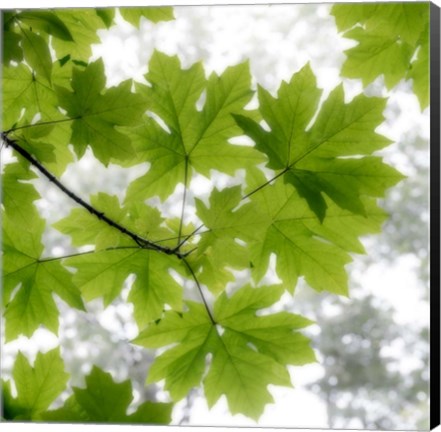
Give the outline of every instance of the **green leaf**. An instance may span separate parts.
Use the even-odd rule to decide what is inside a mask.
[[[400,39],[411,45],[415,45],[426,25],[428,21],[429,5],[426,3],[403,3],[357,4],[348,5],[342,4],[332,6],[331,14],[335,16],[338,29],[341,31],[349,29],[357,23],[362,23],[367,33],[373,33],[390,38]]]
[[[333,90],[322,106],[312,126],[308,130],[304,129],[312,119],[319,97],[314,76],[308,64],[291,79],[290,83],[281,85],[276,99],[261,87],[259,91],[259,101],[264,119],[270,127],[269,132],[253,120],[243,116],[234,116],[241,128],[256,142],[256,148],[266,154],[269,159],[268,166],[278,172],[274,179],[283,176],[284,181],[292,184],[322,222],[325,216],[327,207],[325,196],[329,197],[340,207],[362,215],[366,214],[361,196],[383,197],[387,188],[397,183],[402,177],[399,173],[381,162],[380,158],[364,157],[389,144],[389,140],[374,131],[383,120],[384,99],[359,95],[350,102],[345,104],[342,85]]]
[[[112,26],[115,15],[115,8],[96,8],[96,12],[97,14],[102,20],[105,24],[108,29]]]
[[[127,415],[127,410],[133,398],[131,381],[127,380],[120,383],[115,382],[110,374],[105,372],[94,366],[91,372],[86,378],[86,388],[73,387],[74,394],[66,401],[64,406],[56,410],[50,411],[43,415],[43,420],[69,422],[123,423],[168,424],[171,420],[171,411],[172,405],[168,403],[158,403],[146,402],[139,406],[134,413]]]
[[[362,28],[358,27],[346,33],[345,37],[356,40],[360,44],[346,51],[347,59],[343,65],[341,72],[343,76],[350,78],[361,78],[364,86],[366,86],[376,79],[379,75],[384,75],[386,87],[389,89],[395,86],[405,76],[409,66],[414,49],[406,42],[397,41],[394,37],[388,38],[381,34],[374,34],[366,33]]]
[[[127,246],[133,246],[134,242],[122,233],[90,213],[83,208],[75,208],[71,211],[70,215],[54,224],[53,226],[61,232],[67,235],[71,235],[73,246],[95,245],[97,251],[108,248],[116,247],[120,245]],[[99,193],[90,197],[90,204],[98,211],[118,223],[121,222],[127,213],[127,210],[121,208],[118,198],[104,193]]]
[[[282,285],[275,285],[262,288],[254,288],[248,285],[235,293],[232,297],[228,298],[223,292],[216,302],[214,310],[215,319],[222,323],[225,328],[239,336],[247,343],[253,344],[260,352],[273,358],[282,364],[300,365],[316,361],[314,354],[310,347],[308,339],[296,331],[312,324],[309,319],[287,312],[281,312],[257,316],[256,312],[272,305],[278,301],[284,290]]]
[[[29,11],[21,12],[17,15],[17,19],[24,23],[29,25],[33,30],[37,29],[45,32],[55,37],[65,41],[73,41],[73,37],[68,28],[60,18],[52,11],[40,11]]]
[[[225,70],[221,77],[213,73],[206,81],[201,64],[195,64],[188,69],[182,71],[178,58],[155,52],[149,64],[149,72],[145,77],[150,82],[150,87],[138,85],[137,90],[151,105],[149,109],[160,119],[157,124],[151,120],[146,120],[143,126],[130,133],[137,153],[134,163],[150,162],[151,166],[147,174],[134,181],[128,188],[126,201],[138,201],[157,194],[163,200],[172,193],[178,183],[184,183],[186,176],[188,184],[193,170],[209,177],[211,168],[232,175],[237,170],[258,163],[264,159],[251,147],[230,144],[227,140],[241,133],[230,113],[245,113],[244,108],[251,98],[249,67],[246,62]],[[201,110],[197,110],[197,104],[204,91],[205,99]]]
[[[59,396],[66,386],[69,376],[64,370],[64,365],[59,352],[58,347],[44,354],[38,352],[33,368],[22,353],[19,352],[15,361],[12,373],[17,393],[17,397],[13,398],[8,391],[6,394],[4,411],[7,420],[34,420],[38,419],[42,412],[46,411],[54,400]]]
[[[230,254],[240,245],[233,239],[239,239],[246,243],[242,248],[248,252],[242,255],[251,261],[252,274],[257,281],[261,280],[267,271],[271,254],[275,254],[277,273],[284,283],[287,290],[293,292],[299,277],[304,276],[309,285],[317,291],[325,290],[339,294],[348,295],[347,275],[344,267],[351,259],[350,252],[365,253],[359,238],[368,233],[379,232],[386,215],[378,208],[372,200],[362,199],[366,214],[364,217],[342,209],[326,198],[327,214],[323,222],[319,221],[312,210],[291,185],[277,182],[273,185],[268,185],[249,197],[250,202],[241,205],[239,187],[227,188],[221,191],[214,190],[210,199],[210,208],[198,201],[196,203],[198,215],[209,230],[201,235],[200,250],[210,247],[214,250],[219,248],[219,255],[224,254],[223,267],[229,262]],[[248,190],[255,190],[267,180],[258,170],[250,171],[247,176]],[[215,279],[206,281],[207,287],[216,283]],[[242,268],[248,268],[248,262],[242,262]],[[231,242],[224,248],[222,242]]]
[[[22,45],[25,59],[29,65],[33,68],[37,75],[42,75],[48,83],[51,83],[52,67],[52,61],[51,56],[47,42],[40,36],[31,31],[22,29],[23,36]]]
[[[131,81],[125,81],[118,86],[110,88],[103,93],[105,86],[104,66],[101,59],[89,65],[84,71],[74,67],[72,79],[72,92],[62,87],[57,87],[57,94],[60,106],[67,111],[68,116],[73,120],[71,140],[79,157],[83,155],[88,145],[90,145],[96,157],[102,162],[107,165],[112,158],[116,162],[133,157],[134,153],[130,140],[127,136],[117,130],[115,126],[135,126],[140,120],[142,115],[146,108],[146,104],[140,96],[131,92]]]
[[[62,58],[69,54],[73,60],[83,61],[87,63],[92,53],[92,44],[101,42],[100,38],[97,34],[98,30],[106,27],[106,24],[93,8],[89,9],[59,9],[52,11],[60,21],[62,21],[72,37],[72,41],[65,40],[57,38],[53,38],[52,45],[58,58]]]
[[[169,21],[174,19],[173,11],[173,7],[120,7],[119,11],[124,19],[132,24],[139,29],[141,17],[144,17],[151,21],[155,23],[162,21]]]
[[[26,119],[32,119],[38,112],[41,116],[42,120],[49,120],[61,118],[56,108],[57,104],[57,99],[55,93],[48,85],[46,78],[34,76],[31,71],[24,63],[17,66],[4,67],[3,72],[3,87],[2,91],[3,101],[3,128],[6,130],[15,126],[22,117],[22,111],[24,107]]]
[[[347,57],[342,69],[342,75],[351,78],[361,78],[365,86],[381,75],[384,75],[385,83],[389,89],[396,85],[403,78],[414,78],[414,90],[418,97],[422,110],[428,105],[428,50],[427,39],[424,35],[427,31],[429,23],[429,3],[384,3],[379,4],[334,5],[331,12],[335,16],[337,26],[340,31],[346,30],[343,36],[357,41],[358,45],[346,51]],[[412,60],[416,51],[418,52],[418,60]]]
[[[283,290],[280,286],[254,288],[247,286],[240,289],[229,298],[223,293],[217,300],[214,307],[214,324],[203,305],[193,302],[187,302],[188,310],[181,314],[171,311],[165,312],[164,317],[143,330],[133,342],[148,347],[155,348],[176,344],[157,357],[149,372],[148,382],[155,382],[165,379],[165,388],[174,400],[178,400],[186,396],[190,389],[200,383],[205,373],[208,353],[213,355],[204,382],[205,393],[209,406],[213,406],[222,395],[226,395],[230,410],[233,414],[239,412],[256,419],[260,416],[266,403],[272,402],[272,398],[266,387],[270,384],[290,386],[289,374],[286,369],[286,364],[303,364],[314,360],[314,355],[306,338],[297,334],[297,330],[311,324],[307,319],[288,313],[279,313],[262,316],[257,315],[258,311],[272,305],[279,300]],[[291,346],[289,350],[282,350],[283,341]]]
[[[164,309],[165,304],[169,304],[176,310],[180,310],[182,302],[182,289],[169,274],[168,270],[177,265],[176,258],[149,250],[148,249],[131,248],[111,249],[72,257],[65,260],[67,266],[75,267],[77,271],[74,276],[74,283],[81,291],[84,298],[88,301],[98,297],[103,297],[105,305],[110,304],[119,294],[128,276],[133,274],[137,277],[132,286],[129,296],[129,301],[133,302],[135,308],[134,313],[138,326],[142,328],[149,322],[159,317]]]
[[[215,188],[211,193],[209,201],[210,207],[206,207],[200,199],[195,200],[197,212],[200,219],[209,230],[203,234],[199,243],[196,256],[191,256],[190,261],[197,272],[199,280],[207,286],[209,290],[215,293],[221,292],[229,281],[236,279],[229,269],[237,269],[246,268],[250,260],[248,249],[236,242],[234,238],[241,237],[241,229],[243,225],[254,224],[255,220],[253,216],[247,218],[241,213],[238,218],[232,211],[241,202],[241,188],[237,186],[220,191]]]
[[[4,315],[6,320],[5,331],[7,342],[22,334],[29,337],[40,325],[44,325],[47,329],[55,333],[58,329],[58,310],[53,298],[54,292],[71,306],[84,311],[84,306],[77,287],[72,281],[72,276],[58,261],[49,259],[45,260],[41,258],[43,247],[40,240],[44,227],[44,221],[34,215],[33,220],[22,226],[17,226],[16,222],[3,215],[3,249],[4,253],[3,268],[3,295],[5,307]],[[18,286],[18,291],[11,297],[13,291]],[[20,235],[17,235],[17,227],[20,231]]]
[[[23,60],[23,51],[20,45],[22,40],[22,36],[14,32],[15,31],[5,30],[3,34],[3,57],[5,65],[7,65],[12,61],[19,63]]]
[[[32,184],[26,183],[26,181],[34,179],[36,175],[21,164],[17,163],[13,163],[5,166],[2,175],[2,203],[6,214],[10,220],[14,220],[18,226],[27,226],[29,222],[38,216],[37,210],[33,202],[41,197]]]

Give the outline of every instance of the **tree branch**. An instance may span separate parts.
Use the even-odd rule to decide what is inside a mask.
[[[64,185],[27,151],[20,146],[15,140],[9,138],[4,131],[1,135],[2,140],[5,142],[7,147],[10,146],[18,153],[35,167],[51,182],[74,201],[84,208],[90,213],[108,225],[114,228],[133,239],[138,246],[145,249],[150,249],[170,255],[174,255],[181,259],[184,257],[178,250],[161,246],[151,241],[141,237],[116,222],[83,200]]]

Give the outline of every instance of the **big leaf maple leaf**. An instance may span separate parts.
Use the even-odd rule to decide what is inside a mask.
[[[137,91],[149,101],[152,115],[155,120],[146,119],[144,125],[133,130],[130,134],[137,152],[134,163],[150,162],[149,171],[130,185],[127,194],[126,202],[140,200],[156,195],[163,199],[170,195],[178,183],[189,184],[193,170],[209,177],[211,169],[230,174],[241,168],[256,164],[263,160],[262,156],[251,147],[229,144],[229,139],[241,133],[231,116],[232,113],[245,113],[244,108],[251,98],[250,77],[246,63],[227,68],[220,76],[214,73],[206,80],[201,64],[196,64],[188,69],[182,70],[178,59],[155,51],[150,61],[148,73],[146,77],[151,86],[138,85]],[[204,94],[205,100],[199,110],[198,104]]]
[[[155,348],[176,344],[158,357],[149,372],[148,382],[155,382],[165,379],[165,386],[174,400],[179,400],[203,379],[205,392],[209,406],[213,406],[224,393],[226,397],[232,414],[239,412],[256,419],[260,416],[265,405],[273,400],[267,388],[268,384],[291,386],[286,364],[301,365],[315,360],[307,338],[300,334],[298,330],[312,323],[305,318],[286,312],[258,316],[256,312],[274,304],[280,297],[283,292],[282,286],[264,286],[256,288],[246,285],[229,297],[224,293],[215,301],[213,321],[203,305],[195,302],[187,302],[187,311],[180,314],[172,311],[166,312],[161,320],[151,324],[141,332],[134,342],[143,346]],[[212,359],[205,377],[207,355],[212,353]]]
[[[282,84],[276,98],[259,86],[259,101],[262,114],[270,129],[269,131],[253,120],[243,116],[235,115],[236,120],[246,134],[254,140],[257,148],[269,157],[268,166],[276,171],[275,179],[282,176],[286,182],[291,183],[306,200],[319,219],[323,222],[327,207],[325,195],[342,208],[363,215],[367,213],[360,196],[383,197],[385,189],[400,181],[402,176],[379,159],[367,156],[391,143],[388,139],[376,133],[375,130],[383,120],[382,113],[385,107],[385,99],[358,95],[350,103],[345,103],[342,86],[337,86],[323,103],[313,124],[309,127],[318,106],[320,93],[317,89],[315,77],[307,64],[287,83]]]

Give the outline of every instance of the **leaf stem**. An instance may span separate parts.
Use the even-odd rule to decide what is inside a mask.
[[[192,237],[203,227],[204,227],[204,224],[202,224],[194,230],[189,234],[183,237],[186,237],[181,241],[180,242],[175,249],[176,250],[178,250]],[[212,231],[210,230],[206,230],[208,231],[204,231],[204,233]],[[161,240],[157,242],[164,241],[165,240]],[[181,237],[180,235],[179,240]]]
[[[12,128],[4,132],[3,131],[2,137],[11,133],[20,130],[39,126],[43,126],[48,125],[60,123],[71,121],[73,121],[79,118],[80,117],[76,117],[72,118],[62,119],[42,122],[31,124],[21,126],[14,128]]]
[[[187,190],[188,176],[188,168],[189,162],[188,155],[185,156],[184,175],[184,187],[182,204],[181,211],[181,216],[179,225],[178,240],[178,244],[175,250],[179,250],[179,249],[181,245],[181,241],[182,231],[184,223],[184,215],[186,203]]]
[[[275,180],[283,175],[288,171],[290,167],[288,167],[282,170],[282,171],[266,182],[247,194],[240,199],[243,200],[249,197],[255,193],[262,189],[271,183]]]
[[[139,247],[137,246],[120,246],[118,247],[113,247],[107,248],[100,250],[92,250],[83,252],[79,252],[57,257],[50,257],[38,259],[38,262],[47,262],[60,260],[79,256],[91,254],[106,251],[118,250],[133,249],[139,249]]]
[[[203,293],[201,285],[194,271],[188,262],[185,258],[182,258],[182,260],[188,269],[191,274],[194,281],[197,287],[203,302],[208,315],[213,325],[217,324],[211,312],[207,302]]]

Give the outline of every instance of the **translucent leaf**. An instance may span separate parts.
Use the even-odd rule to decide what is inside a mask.
[[[33,30],[36,29],[41,30],[64,41],[73,41],[73,38],[68,28],[64,23],[54,12],[50,11],[40,11],[28,11],[20,12],[17,16],[18,19],[23,22],[30,26]]]
[[[305,128],[312,119],[315,107],[318,103],[319,94],[316,90],[315,77],[307,64],[302,70],[295,74],[288,84],[282,84],[276,99],[263,89],[259,89],[259,100],[264,118],[270,128],[270,132],[248,117],[234,116],[241,128],[256,142],[256,148],[266,154],[269,159],[268,166],[277,172],[274,180],[283,176],[284,181],[293,185],[322,222],[327,210],[326,196],[340,207],[362,215],[366,214],[361,196],[383,197],[386,189],[397,183],[402,177],[398,172],[381,162],[379,158],[365,157],[389,144],[389,140],[374,131],[383,120],[384,99],[359,95],[350,102],[345,104],[342,85],[333,90],[322,106],[312,126]]]
[[[58,329],[58,310],[53,298],[53,292],[58,295],[71,306],[84,311],[84,306],[77,287],[72,281],[72,275],[56,260],[40,259],[43,249],[40,239],[44,228],[44,223],[41,219],[36,217],[26,225],[19,227],[20,235],[16,236],[17,224],[4,215],[3,220],[3,248],[4,252],[3,269],[3,296],[5,307],[4,314],[6,322],[5,328],[6,340],[11,340],[21,334],[29,337],[42,324],[49,330],[56,333]],[[17,286],[18,290],[12,298],[11,295]]]
[[[136,277],[129,295],[129,301],[133,302],[135,309],[134,314],[139,327],[143,328],[146,324],[160,316],[166,304],[171,305],[175,310],[180,310],[182,306],[182,287],[170,276],[168,269],[178,265],[175,258],[149,250],[133,248],[111,249],[89,254],[84,254],[66,259],[66,265],[78,269],[74,276],[74,283],[81,291],[84,298],[88,301],[98,297],[103,297],[105,305],[109,304],[120,294],[124,281],[133,273]]]
[[[52,61],[48,45],[46,41],[40,36],[31,31],[22,29],[23,37],[22,42],[24,57],[29,65],[33,68],[37,75],[40,74],[44,77],[47,82],[51,83]]]
[[[62,87],[57,87],[57,95],[61,107],[66,110],[68,115],[73,120],[71,140],[79,157],[83,155],[87,146],[90,145],[96,157],[102,162],[107,165],[112,158],[116,162],[133,157],[134,153],[130,139],[124,134],[117,130],[115,126],[135,126],[139,121],[146,108],[146,104],[140,96],[132,93],[130,81],[123,82],[119,86],[108,89],[103,93],[105,83],[104,66],[101,59],[88,65],[84,71],[74,68],[72,79],[72,92]]]
[[[172,405],[168,403],[161,403],[145,402],[137,407],[136,411],[128,415],[127,410],[133,398],[131,381],[127,380],[120,383],[115,382],[110,374],[105,372],[94,366],[91,372],[86,378],[86,388],[73,387],[74,394],[66,400],[64,406],[56,410],[46,412],[42,416],[43,420],[68,422],[123,423],[168,424],[171,420],[171,411]]]
[[[132,24],[139,29],[141,17],[144,17],[151,21],[155,23],[162,21],[169,21],[174,19],[173,11],[173,7],[120,7],[119,10],[121,15],[124,19]]]
[[[248,203],[241,205],[239,187],[227,188],[221,191],[213,190],[209,208],[197,200],[198,214],[208,230],[201,235],[199,250],[203,252],[209,248],[222,254],[224,258],[223,265],[234,255],[234,249],[241,247],[233,239],[239,239],[245,242],[243,256],[249,260],[241,263],[243,268],[250,268],[257,282],[267,273],[271,254],[275,254],[277,274],[283,281],[287,290],[293,292],[300,276],[304,276],[309,285],[317,291],[327,290],[339,294],[347,295],[348,289],[345,266],[351,259],[350,252],[364,253],[364,249],[359,238],[368,233],[379,232],[385,217],[384,212],[378,208],[372,200],[363,199],[363,205],[366,211],[366,215],[358,215],[341,208],[327,199],[327,215],[323,222],[319,221],[313,211],[290,184],[277,182],[273,185],[267,185],[251,196]],[[267,180],[259,170],[250,170],[247,176],[248,190],[255,190]],[[206,283],[209,288],[213,281],[207,280]]]
[[[138,201],[157,194],[162,200],[170,195],[178,183],[188,182],[194,170],[209,177],[211,168],[232,175],[238,169],[258,163],[264,159],[251,147],[230,144],[228,140],[241,133],[230,114],[245,112],[244,107],[249,101],[252,95],[250,88],[250,78],[247,62],[228,68],[218,77],[214,72],[206,81],[201,64],[195,64],[188,69],[182,70],[178,58],[155,52],[150,60],[148,73],[146,77],[151,86],[138,86],[137,90],[151,105],[149,109],[162,120],[157,123],[148,119],[144,125],[130,133],[137,153],[136,163],[151,162],[150,171],[129,185],[126,201]],[[199,111],[197,106],[202,100],[203,92],[206,98]]]
[[[280,313],[258,316],[256,311],[270,306],[280,299],[283,289],[279,286],[253,288],[246,285],[229,298],[223,293],[214,304],[214,323],[202,304],[187,302],[188,310],[181,314],[171,311],[165,313],[163,318],[151,324],[141,332],[134,342],[147,347],[156,348],[176,344],[157,357],[149,372],[148,382],[155,382],[165,379],[165,387],[175,401],[182,398],[203,379],[205,392],[209,406],[214,405],[221,396],[225,395],[232,413],[242,413],[256,419],[260,416],[266,404],[273,401],[267,388],[269,384],[290,386],[289,374],[286,369],[286,364],[302,364],[314,361],[315,357],[306,338],[296,332],[311,323],[307,319],[288,313]],[[282,350],[283,341],[291,349]],[[212,354],[212,358],[207,367],[207,355]],[[209,369],[204,379],[205,369]]]
[[[331,12],[335,17],[337,26],[340,31],[346,31],[343,36],[357,41],[358,45],[346,51],[347,57],[342,69],[342,75],[351,78],[361,78],[365,86],[382,74],[384,77],[385,83],[388,88],[395,86],[400,80],[412,78],[414,82],[414,91],[418,98],[422,109],[428,105],[428,94],[429,70],[428,61],[429,49],[428,45],[429,9],[429,3],[404,3],[365,4],[347,5],[334,5]],[[418,52],[416,60],[414,54]]]
[[[44,354],[38,352],[33,368],[29,363],[26,357],[20,352],[18,354],[14,364],[12,373],[18,397],[14,398],[9,394],[5,401],[6,405],[4,409],[6,420],[34,420],[39,419],[40,414],[48,409],[51,404],[61,393],[65,389],[69,376],[64,370],[64,364],[59,352],[58,347]]]

